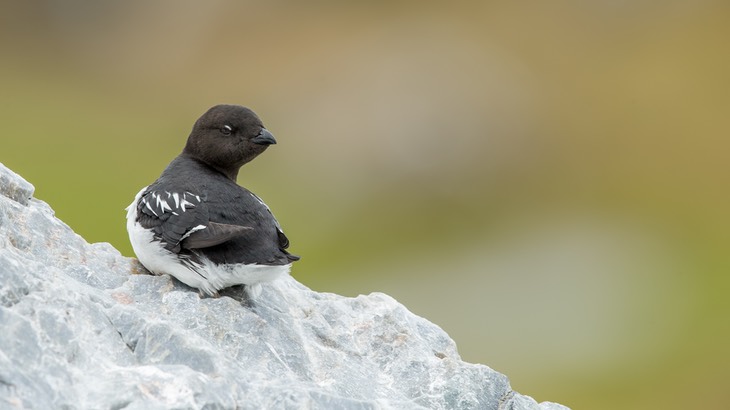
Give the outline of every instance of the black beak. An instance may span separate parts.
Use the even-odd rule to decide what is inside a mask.
[[[262,128],[261,132],[255,137],[251,141],[251,142],[262,145],[269,145],[276,144],[276,141],[273,135],[266,129]]]

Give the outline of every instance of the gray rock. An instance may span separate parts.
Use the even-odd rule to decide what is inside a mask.
[[[196,291],[166,276],[151,276],[133,259],[124,257],[108,244],[88,244],[57,218],[45,203],[32,198],[33,186],[0,164],[0,342],[0,408],[55,409],[205,409],[320,408],[343,409],[567,409],[555,403],[540,403],[512,391],[507,377],[483,365],[461,362],[455,344],[441,328],[413,314],[389,296],[379,293],[351,298],[312,291],[290,277],[264,286],[261,295],[252,303],[241,288],[228,289],[221,298],[201,298]]]
[[[27,205],[34,192],[35,187],[1,163],[0,164],[0,194],[17,202],[23,205]]]

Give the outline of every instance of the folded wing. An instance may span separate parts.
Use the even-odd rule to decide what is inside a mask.
[[[144,193],[137,202],[138,221],[144,228],[152,230],[154,236],[165,244],[165,248],[174,253],[179,253],[183,249],[205,248],[217,245],[239,236],[252,229],[251,227],[242,226],[211,222],[206,204],[200,196],[190,192],[175,192],[151,190]]]

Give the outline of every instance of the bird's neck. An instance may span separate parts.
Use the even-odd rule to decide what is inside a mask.
[[[204,168],[208,169],[221,174],[227,178],[235,183],[237,180],[237,176],[241,166],[234,166],[228,167],[220,166],[216,164],[212,164],[208,162],[189,154],[189,153],[184,152],[179,156],[186,158],[195,162],[200,166]]]
[[[237,177],[240,167],[233,169],[222,169],[214,167],[212,167],[212,168],[221,173],[227,178],[235,183],[237,181]]]

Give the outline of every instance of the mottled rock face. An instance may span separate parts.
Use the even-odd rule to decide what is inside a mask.
[[[377,293],[356,298],[313,292],[290,277],[266,285],[254,303],[248,300],[243,289],[229,289],[219,298],[201,298],[197,292],[166,276],[151,276],[133,259],[124,257],[107,243],[89,244],[58,219],[45,203],[32,198],[33,186],[0,164],[0,399],[0,408],[99,408],[154,409],[181,408],[229,409],[291,408],[374,409],[566,409],[554,403],[538,403],[511,390],[507,377],[486,366],[461,362],[453,341],[439,327],[413,314],[389,296]]]

